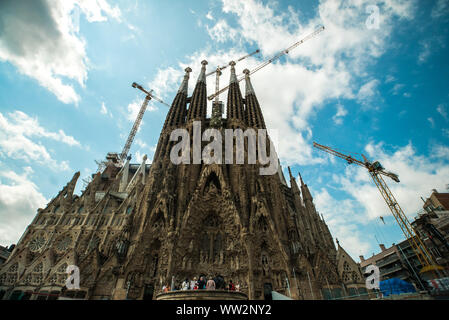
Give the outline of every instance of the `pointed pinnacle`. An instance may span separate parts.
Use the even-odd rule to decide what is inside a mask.
[[[188,66],[185,70],[186,74],[185,72],[184,78],[179,90],[178,89],[178,93],[183,93],[187,95],[188,84],[189,74],[193,70],[189,67]]]
[[[290,166],[288,166],[288,170],[290,178],[290,179],[294,179],[291,171]]]
[[[197,82],[202,82],[206,83],[206,75],[205,77],[206,65],[209,63],[205,60],[204,60],[201,62],[202,66],[201,71]]]
[[[302,177],[299,171],[298,173],[300,178],[301,184],[302,185],[304,185],[304,183],[302,179]]]
[[[231,67],[231,74],[230,83],[232,83],[237,82],[237,78],[235,72],[235,67],[236,63],[233,61],[232,60],[229,64]]]
[[[245,82],[246,86],[245,95],[247,96],[251,94],[255,94],[254,90],[251,83],[249,75],[250,75],[250,71],[248,69],[244,69],[243,72],[245,75]]]

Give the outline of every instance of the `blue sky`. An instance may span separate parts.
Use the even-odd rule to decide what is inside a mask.
[[[449,0],[411,1],[407,0],[289,1],[224,0],[198,1],[152,1],[72,0],[63,2],[40,0],[30,2],[6,0],[0,3],[0,244],[16,243],[39,207],[43,207],[79,170],[83,180],[96,170],[95,160],[102,160],[110,150],[120,153],[144,96],[130,85],[134,81],[154,90],[159,97],[170,104],[180,84],[186,66],[193,68],[190,84],[191,93],[203,59],[209,60],[208,69],[225,64],[259,48],[262,52],[236,65],[237,72],[251,68],[302,38],[321,24],[327,29],[278,61],[253,75],[252,81],[269,128],[279,133],[278,151],[285,172],[288,164],[296,176],[299,170],[312,191],[318,211],[323,214],[333,234],[355,259],[361,254],[368,256],[378,251],[378,241],[388,246],[404,239],[375,186],[363,168],[347,166],[343,160],[332,158],[311,146],[314,141],[345,151],[364,154],[372,160],[378,160],[389,170],[399,174],[402,183],[388,182],[408,217],[413,218],[422,205],[421,197],[429,196],[433,188],[443,193],[449,181],[449,51]],[[145,154],[152,158],[167,109],[164,105],[151,101],[131,150],[136,163]],[[372,15],[367,6],[378,7],[378,28],[369,28],[366,21]],[[208,79],[208,92],[213,93],[213,79]],[[229,73],[223,72],[222,85],[228,81]],[[84,188],[81,178],[75,192]],[[380,222],[379,216],[384,216],[386,224]]]

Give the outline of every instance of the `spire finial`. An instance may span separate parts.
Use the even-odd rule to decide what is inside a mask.
[[[235,61],[231,61],[229,64],[231,67],[231,74],[230,83],[232,83],[237,82],[237,78],[235,72],[235,65],[236,65]]]
[[[288,170],[290,178],[291,179],[293,179],[293,176],[291,171],[290,166],[288,166]]]
[[[245,95],[247,96],[251,94],[255,94],[254,90],[251,83],[249,75],[250,75],[250,71],[248,69],[244,69],[243,72],[245,75],[245,80],[246,86]]]
[[[201,71],[197,82],[202,82],[206,83],[206,78],[205,74],[206,70],[206,65],[209,63],[205,60],[204,60],[201,62],[202,66]]]
[[[187,96],[188,83],[189,75],[190,77],[189,73],[193,71],[192,70],[190,67],[187,67],[185,70],[186,74],[185,72],[184,78],[179,90],[178,89],[178,93],[185,93]]]
[[[304,185],[304,183],[302,179],[302,177],[300,173],[301,172],[298,172],[300,179],[302,185]]]

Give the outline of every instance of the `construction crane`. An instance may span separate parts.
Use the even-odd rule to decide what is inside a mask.
[[[137,132],[144,114],[146,110],[148,103],[151,99],[153,99],[169,107],[169,105],[157,97],[153,95],[153,90],[147,91],[140,85],[133,81],[132,87],[136,88],[144,92],[146,96],[137,116],[127,140],[123,149],[119,157],[120,162],[123,163],[127,157],[129,151],[135,136]]]
[[[274,61],[287,54],[301,44],[310,39],[314,37],[323,31],[324,31],[325,27],[321,26],[307,36],[286,49],[283,50],[270,59],[269,59],[265,61],[259,65],[254,69],[250,71],[249,75],[253,74],[266,66]],[[228,89],[229,85],[219,90],[217,88],[216,92],[208,97],[209,100],[211,100]],[[240,75],[237,79],[238,82],[243,81],[241,80],[245,79],[245,75]]]
[[[229,66],[229,64],[221,67],[219,66],[213,71],[205,75],[207,77],[211,75],[216,74],[216,85],[215,98],[215,102],[218,103],[219,101],[219,77],[220,77],[222,73],[221,71],[225,69]],[[260,52],[260,51],[258,48],[257,50],[238,59],[236,62],[237,63],[243,60]]]
[[[444,269],[442,267],[433,263],[433,259],[425,245],[418,235],[413,227],[408,220],[406,216],[382,176],[386,176],[399,183],[399,179],[396,174],[386,171],[378,161],[371,163],[362,153],[363,161],[357,159],[349,155],[346,155],[329,147],[313,142],[313,146],[321,150],[343,159],[347,161],[350,164],[356,164],[367,169],[370,175],[388,206],[405,236],[408,240],[422,267],[420,273],[424,273],[429,271],[442,270]]]

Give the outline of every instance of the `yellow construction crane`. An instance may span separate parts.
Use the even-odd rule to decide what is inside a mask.
[[[406,216],[382,176],[386,176],[399,183],[399,179],[396,174],[386,171],[378,161],[371,163],[362,153],[363,161],[357,159],[349,155],[346,155],[326,146],[324,146],[314,142],[313,146],[321,150],[343,159],[347,161],[350,164],[356,164],[367,169],[370,175],[388,206],[409,243],[414,251],[420,262],[422,267],[420,273],[438,270],[443,270],[444,268],[434,263],[433,259],[425,245],[418,235],[413,227],[408,220]]]

